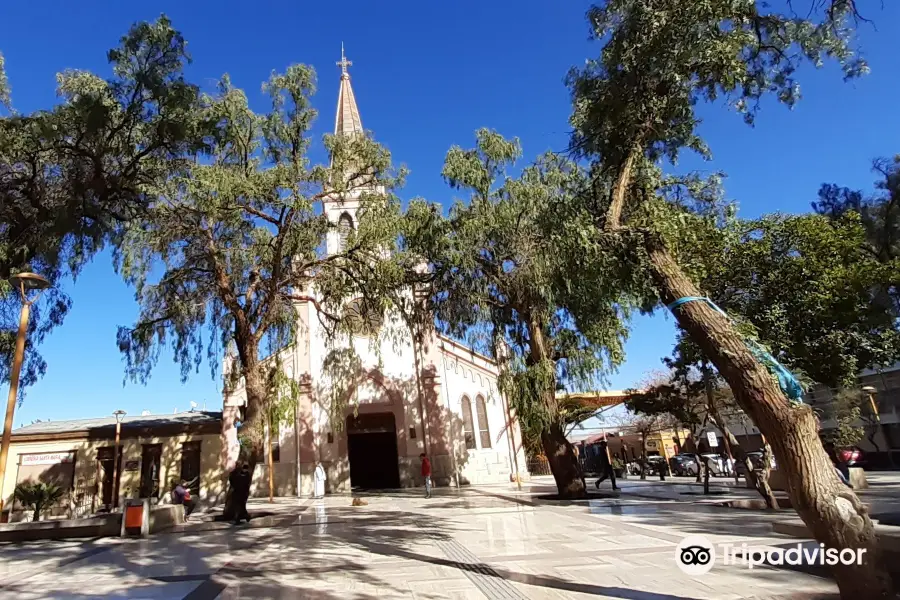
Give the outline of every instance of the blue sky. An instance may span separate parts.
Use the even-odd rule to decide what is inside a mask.
[[[439,176],[443,158],[451,144],[471,145],[476,128],[486,126],[522,140],[527,157],[566,147],[570,98],[562,80],[567,70],[600,50],[588,40],[584,1],[523,0],[513,3],[461,0],[445,3],[399,0],[388,2],[258,2],[159,2],[5,3],[0,9],[0,52],[4,52],[15,105],[22,112],[50,106],[55,102],[55,73],[71,67],[109,75],[105,54],[134,22],[167,14],[185,35],[194,59],[188,76],[208,89],[226,71],[235,85],[245,88],[255,109],[266,109],[259,86],[272,71],[300,61],[315,66],[319,76],[317,136],[332,129],[339,77],[340,44],[344,41],[363,122],[412,171],[402,197],[420,196],[447,204],[453,197]],[[876,22],[862,25],[860,40],[873,72],[861,80],[844,84],[835,67],[800,72],[804,98],[792,112],[768,102],[754,129],[721,107],[704,107],[702,132],[715,153],[712,164],[687,158],[680,166],[727,172],[726,190],[748,216],[774,211],[805,212],[823,181],[871,190],[870,159],[900,153],[900,114],[895,108],[900,89],[900,54],[896,51],[900,30],[900,5],[870,2],[865,15]],[[213,408],[221,404],[220,386],[204,367],[183,385],[170,354],[165,354],[148,385],[123,384],[123,365],[115,343],[116,327],[133,323],[138,311],[131,292],[113,273],[108,253],[97,257],[70,289],[74,306],[67,320],[41,347],[49,366],[46,377],[29,390],[14,422],[99,416],[121,407],[131,414],[185,410],[191,401]],[[635,384],[646,371],[659,368],[659,359],[671,350],[674,329],[670,316],[663,315],[635,320],[626,363],[610,380],[612,389]]]

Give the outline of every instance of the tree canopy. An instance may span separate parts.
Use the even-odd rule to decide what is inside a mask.
[[[406,217],[418,226],[409,228],[406,243],[418,249],[431,265],[433,290],[428,307],[436,315],[439,326],[456,337],[467,338],[499,358],[504,367],[500,385],[514,407],[525,431],[538,434],[553,431],[564,446],[564,415],[556,399],[556,391],[580,386],[596,387],[608,371],[622,360],[625,323],[629,309],[617,287],[609,285],[609,273],[621,268],[597,243],[590,217],[572,198],[585,195],[592,181],[575,163],[551,153],[524,167],[517,178],[508,173],[522,153],[518,142],[487,130],[479,130],[474,149],[450,148],[442,173],[452,188],[468,193],[468,203],[456,202],[445,219],[424,202],[413,202]],[[559,473],[545,439],[545,447],[555,475]]]
[[[848,213],[833,221],[818,215],[787,215],[773,214],[754,219],[731,219],[720,230],[705,237],[706,244],[696,248],[695,259],[703,264],[696,270],[698,286],[737,322],[746,336],[757,339],[781,362],[809,381],[834,387],[851,384],[861,369],[893,363],[900,355],[900,341],[892,308],[878,301],[872,291],[897,278],[896,264],[879,262],[866,248],[866,230],[858,215]],[[702,359],[696,348],[687,348],[688,339],[680,336],[681,360],[687,357],[696,364]]]
[[[812,203],[813,210],[834,220],[842,219],[852,212],[859,216],[866,235],[864,249],[887,269],[895,269],[900,256],[900,154],[891,160],[882,158],[873,161],[873,170],[880,176],[875,184],[876,192],[870,195],[833,184],[823,184],[819,191],[818,200]],[[895,276],[881,283],[876,301],[883,303],[888,301],[892,302],[896,315],[900,318],[900,291],[898,291],[898,280]]]
[[[114,74],[108,81],[86,71],[67,71],[56,76],[60,105],[23,115],[12,111],[12,99],[0,56],[0,113],[4,105],[11,111],[0,119],[0,321],[0,378],[8,375],[18,310],[18,299],[11,295],[5,280],[14,272],[35,271],[56,284],[77,273],[116,232],[119,226],[144,213],[153,201],[153,190],[179,168],[189,156],[205,145],[205,123],[198,121],[199,91],[185,80],[182,71],[189,60],[184,39],[163,16],[157,22],[136,24],[107,55]],[[44,372],[46,365],[33,348],[53,327],[61,323],[71,303],[59,288],[48,291],[36,307],[29,333],[23,382],[28,385]]]
[[[342,308],[347,299],[361,294],[355,274],[379,262],[384,245],[396,237],[398,202],[390,192],[403,175],[392,167],[390,154],[367,135],[327,136],[324,143],[332,159],[328,166],[309,163],[310,129],[316,114],[310,102],[315,88],[315,72],[305,65],[293,65],[282,74],[274,73],[263,87],[271,99],[271,110],[260,115],[249,108],[246,95],[223,76],[216,94],[201,96],[198,119],[215,124],[206,151],[153,189],[156,198],[145,217],[125,228],[116,252],[116,268],[135,288],[141,314],[134,326],[119,328],[119,345],[127,360],[127,376],[140,381],[148,376],[163,347],[170,345],[185,376],[203,360],[204,347],[212,365],[233,342],[238,361],[233,378],[242,378],[248,398],[244,423],[255,425],[272,386],[261,353],[264,343],[270,353],[292,342],[298,322],[295,303],[308,302],[316,306],[323,324],[334,330],[342,325]],[[327,232],[337,227],[317,205],[324,200],[343,198],[352,192],[360,203],[360,222],[345,246],[330,254],[325,251]]]

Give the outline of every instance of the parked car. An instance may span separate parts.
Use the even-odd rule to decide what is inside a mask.
[[[747,455],[750,460],[754,470],[761,470],[763,467],[763,452],[759,451],[747,452]],[[743,462],[738,460],[735,469],[738,475],[742,476],[746,476],[746,470]],[[771,457],[770,464],[770,468],[775,468],[775,464],[774,457]]]
[[[667,472],[666,462],[664,457],[656,455],[652,455],[647,457],[648,474],[652,474],[657,475],[661,472]]]
[[[644,467],[642,469],[641,460],[639,459],[627,464],[627,472],[632,475],[640,475],[642,470],[648,475],[658,475],[660,471],[666,472],[665,460],[663,457],[654,455],[652,456],[647,456]]]
[[[696,454],[686,453],[675,455],[670,460],[670,465],[672,470],[672,474],[678,476],[696,476],[699,470],[699,466]]]
[[[709,468],[711,476],[728,476],[731,474],[730,465],[728,464],[728,460],[721,456],[716,454],[709,453],[701,455],[701,459],[705,461]]]
[[[864,462],[863,457],[863,452],[857,447],[851,447],[838,450],[837,453],[840,461],[850,467],[860,466]]]

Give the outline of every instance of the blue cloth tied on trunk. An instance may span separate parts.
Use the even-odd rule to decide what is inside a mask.
[[[792,402],[802,402],[803,389],[796,377],[767,351],[753,340],[745,339],[745,343],[755,358],[764,364],[777,379],[781,390]],[[674,313],[676,308],[693,301],[701,301],[706,303],[722,315],[728,318],[725,312],[707,297],[692,297],[681,297],[666,307]]]

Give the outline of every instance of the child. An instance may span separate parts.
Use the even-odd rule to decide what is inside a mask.
[[[421,469],[421,473],[424,478],[425,484],[426,498],[431,498],[431,489],[432,485],[431,476],[432,472],[430,462],[425,453],[420,454],[422,462]]]

